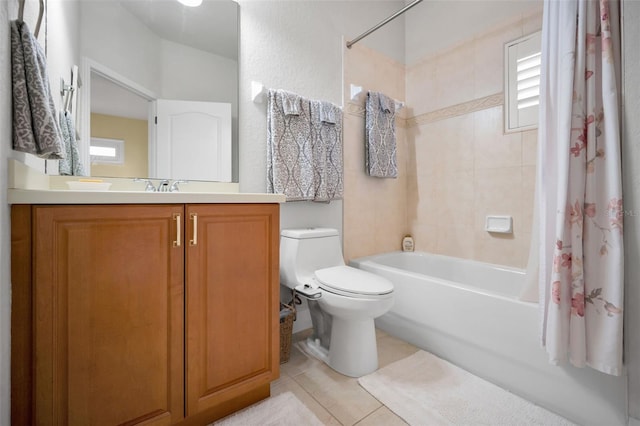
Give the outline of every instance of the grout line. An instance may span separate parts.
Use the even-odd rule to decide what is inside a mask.
[[[293,377],[289,376],[293,381],[297,384],[315,401],[324,409],[329,413],[332,418],[336,420],[336,422],[343,426],[348,426],[341,422],[333,413],[330,408],[326,406],[304,387],[304,384],[299,382],[296,377],[300,376],[306,372],[306,370]],[[380,405],[350,425],[355,425],[362,421],[365,418],[369,416],[376,411],[384,406],[384,404],[372,395],[358,383],[356,378],[357,385],[378,402]],[[301,351],[306,357],[311,357],[305,353]]]
[[[371,412],[367,414],[355,423],[354,426],[360,423],[377,411],[382,408],[387,406],[385,404],[373,395],[358,382],[358,385],[368,394],[373,398],[380,403],[380,407],[378,407]]]
[[[303,392],[311,399],[317,403],[323,410],[325,410],[328,415],[340,425],[346,426],[336,418],[330,410],[326,407],[310,392],[300,383],[292,376],[288,376],[290,380],[292,380],[301,390]],[[312,408],[303,401],[301,399],[301,403],[307,407],[314,415],[319,416],[315,413],[314,413]],[[295,392],[291,390],[291,391],[295,396]]]
[[[339,425],[345,426],[342,422],[335,417],[329,408],[324,405],[310,392],[305,388],[304,384],[299,382],[296,378],[305,374],[311,367],[306,368],[301,370],[297,375],[293,376],[287,374],[289,378],[293,381],[313,400],[328,413],[330,417],[336,421]],[[315,363],[320,361],[313,358],[309,355],[300,349],[296,347],[295,349],[299,351],[302,355],[306,357],[310,360]],[[311,407],[306,407],[309,408],[311,411]],[[294,347],[291,348],[294,349]]]
[[[354,426],[356,426],[360,424],[367,418],[371,416],[376,412],[384,408],[386,408],[395,416],[402,422],[402,424],[409,426],[409,422],[408,424],[403,418],[398,415],[392,410],[387,406],[383,404],[382,406],[375,410],[364,418],[355,423]]]
[[[347,426],[346,425],[336,418],[328,407],[324,406],[319,400],[300,383],[294,378],[291,379],[312,399],[329,414],[329,416],[333,419],[339,424],[343,426]],[[309,410],[313,412],[310,407],[306,407],[310,409]]]

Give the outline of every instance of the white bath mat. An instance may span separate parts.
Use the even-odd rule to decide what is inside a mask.
[[[574,425],[567,420],[527,401],[456,366],[424,351],[419,351],[413,355],[391,364],[369,375],[360,378],[358,383],[381,402],[411,425],[509,425]]]
[[[302,425],[315,426],[323,426],[322,422],[291,392],[286,392],[276,396],[268,398],[239,412],[225,418],[213,424],[217,426],[296,426]]]

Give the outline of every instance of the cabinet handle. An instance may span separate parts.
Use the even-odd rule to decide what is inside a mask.
[[[176,223],[176,240],[173,241],[173,247],[180,247],[181,245],[181,215],[176,213],[173,214],[173,219]]]
[[[197,241],[198,223],[198,217],[196,213],[192,213],[191,212],[190,217],[193,222],[193,231],[192,238],[189,243],[190,246],[194,246],[197,245]]]

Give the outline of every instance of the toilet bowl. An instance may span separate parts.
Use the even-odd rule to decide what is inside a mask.
[[[325,228],[283,230],[281,234],[281,255],[280,272],[282,284],[293,289],[297,288],[308,294],[315,294],[317,298],[309,301],[310,308],[315,308],[315,303],[319,309],[312,309],[313,334],[307,341],[308,349],[312,354],[325,362],[333,369],[347,376],[358,377],[371,373],[378,368],[377,346],[375,332],[374,319],[386,313],[393,306],[393,284],[383,277],[345,265],[343,259],[337,230]]]

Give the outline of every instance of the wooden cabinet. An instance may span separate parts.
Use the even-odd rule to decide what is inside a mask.
[[[248,209],[242,205],[233,205],[223,209],[216,205],[188,205],[186,213],[189,228],[186,262],[187,281],[186,296],[186,352],[187,356],[186,389],[187,416],[211,408],[256,386],[268,384],[273,378],[273,370],[279,367],[279,320],[273,320],[273,314],[280,305],[266,304],[265,299],[274,302],[274,283],[279,283],[279,270],[272,267],[273,255],[278,252],[279,245],[278,225],[274,228],[270,205],[255,205]]]
[[[277,204],[12,206],[12,424],[106,425],[125,424],[205,424],[269,395],[269,383],[278,376],[278,272],[279,208]]]
[[[177,229],[173,218],[182,215],[182,206],[85,206],[81,207],[34,207],[33,317],[34,321],[34,406],[36,423],[70,424],[112,425],[145,420],[155,424],[169,424],[182,419],[183,379],[181,370],[183,363],[183,256],[181,248],[169,245]]]

